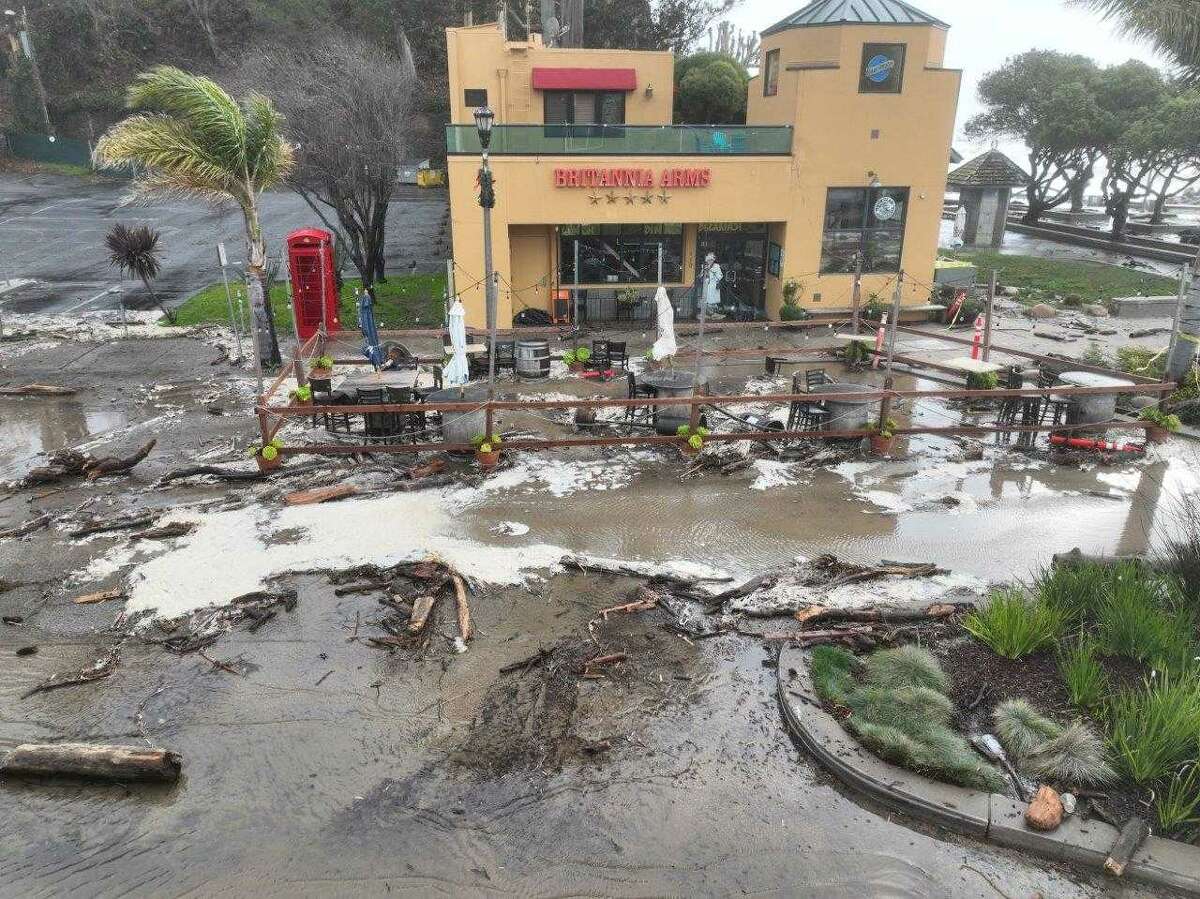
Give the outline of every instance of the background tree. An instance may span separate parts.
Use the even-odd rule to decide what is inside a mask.
[[[1109,119],[1096,100],[1100,72],[1093,61],[1086,57],[1036,49],[1010,58],[998,69],[985,75],[979,84],[979,96],[986,109],[967,123],[967,134],[973,138],[1009,138],[1024,143],[1028,149],[1029,175],[1026,187],[1028,208],[1024,221],[1036,225],[1043,213],[1070,199],[1073,187],[1080,197],[1109,136]]]
[[[692,49],[713,23],[736,4],[736,0],[593,0],[585,5],[584,22],[584,46],[592,48],[618,48],[649,50],[671,50],[682,54]]]
[[[688,124],[743,124],[746,118],[748,73],[738,61],[723,53],[703,52],[684,57],[676,61],[675,75],[674,122]]]
[[[728,21],[717,22],[716,28],[708,28],[708,50],[730,56],[744,69],[758,65],[760,50],[760,44],[756,31],[744,32]]]
[[[108,129],[94,149],[98,164],[134,171],[134,197],[191,196],[216,204],[235,203],[242,212],[247,246],[247,291],[256,326],[260,358],[266,366],[280,363],[279,349],[264,282],[266,254],[258,203],[263,190],[281,183],[293,166],[293,150],[281,135],[281,118],[267,98],[252,93],[237,103],[211,79],[186,73],[174,67],[160,66],[138,76],[128,91],[128,107],[135,113]]]
[[[1200,80],[1200,6],[1192,0],[1076,0],[1077,5],[1089,7],[1115,19],[1131,34],[1151,41],[1177,65],[1184,83],[1195,84]],[[1180,330],[1166,367],[1166,380],[1181,382],[1193,367],[1200,342],[1200,254],[1193,266],[1193,278],[1180,318]]]
[[[1104,150],[1107,168],[1102,184],[1106,210],[1112,220],[1111,233],[1113,240],[1124,240],[1131,204],[1144,198],[1150,177],[1170,159],[1173,138],[1161,117],[1169,97],[1167,86],[1158,70],[1141,62],[1132,61],[1103,70],[1098,97],[1107,114],[1112,132]]]
[[[403,159],[410,159],[426,128],[417,113],[421,102],[421,87],[410,64],[359,38],[335,35],[314,41],[312,46],[294,50],[269,50],[253,55],[238,76],[239,83],[257,85],[284,115],[286,136],[296,145],[296,164],[286,180],[331,231],[337,233],[366,288],[385,277],[384,247],[387,217]]]
[[[175,313],[164,305],[152,288],[151,282],[159,275],[161,264],[158,257],[160,233],[146,225],[131,227],[117,222],[106,235],[105,242],[110,252],[110,265],[119,269],[127,276],[140,278],[151,299],[171,324],[175,323]]]
[[[1151,224],[1160,224],[1165,221],[1165,208],[1167,203],[1180,197],[1200,180],[1200,90],[1188,89],[1168,98],[1157,111],[1157,123],[1162,135],[1163,152],[1158,165],[1147,182],[1146,192],[1151,204]]]

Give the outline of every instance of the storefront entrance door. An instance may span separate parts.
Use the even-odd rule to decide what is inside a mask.
[[[767,230],[766,224],[723,223],[711,225],[701,225],[698,230],[696,271],[698,277],[703,270],[704,260],[708,253],[713,253],[724,274],[720,287],[721,299],[720,314],[735,320],[753,320],[765,318],[765,289]]]

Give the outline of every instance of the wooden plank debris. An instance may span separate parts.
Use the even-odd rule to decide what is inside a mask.
[[[1125,823],[1118,836],[1104,863],[1104,868],[1106,872],[1116,877],[1121,877],[1124,873],[1129,862],[1132,857],[1148,837],[1150,832],[1149,828],[1145,821],[1135,816]]]
[[[124,588],[118,587],[113,589],[86,594],[76,597],[71,602],[82,605],[93,604],[124,598],[126,594]]]
[[[435,602],[435,596],[422,596],[415,599],[413,605],[413,611],[406,628],[409,634],[414,635],[420,634],[426,626],[429,616],[433,609]]]
[[[328,487],[298,491],[285,495],[284,500],[287,505],[296,506],[321,503],[339,499],[353,495],[358,491],[354,485],[345,484]]]
[[[119,781],[142,781],[173,782],[179,780],[182,764],[182,755],[167,749],[108,745],[97,745],[77,743],[58,743],[54,744],[21,744],[11,750],[0,767],[0,772],[6,776],[22,776],[45,777],[64,776]]]
[[[451,579],[455,592],[457,616],[460,636],[464,642],[469,642],[473,637],[473,625],[469,606],[466,595],[465,585],[461,576],[457,574],[451,574]]]

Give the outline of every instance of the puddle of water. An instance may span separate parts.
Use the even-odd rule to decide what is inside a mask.
[[[0,478],[20,478],[30,469],[41,463],[37,454],[52,452],[75,445],[101,434],[123,427],[129,423],[128,411],[118,406],[90,406],[75,397],[60,398],[0,398]]]

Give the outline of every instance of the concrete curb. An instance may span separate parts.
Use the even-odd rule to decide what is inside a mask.
[[[1066,819],[1057,830],[1050,834],[1029,830],[1023,820],[1025,805],[1006,796],[945,784],[905,770],[881,760],[862,748],[821,705],[811,681],[806,650],[785,646],[778,659],[778,693],[784,719],[797,740],[827,770],[847,786],[866,795],[890,809],[947,829],[1000,845],[1099,871],[1119,832],[1098,820],[1083,822],[1076,816]],[[1200,896],[1200,847],[1151,836],[1131,861],[1124,877],[1151,885],[1169,887]]]

